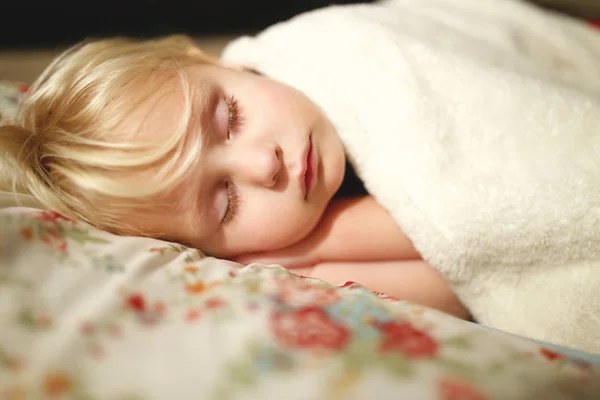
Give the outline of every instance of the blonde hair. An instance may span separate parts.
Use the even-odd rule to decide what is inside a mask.
[[[202,53],[191,39],[185,36],[170,36],[153,40],[138,40],[127,38],[116,38],[81,43],[68,50],[54,60],[32,86],[19,108],[15,120],[0,126],[0,188],[32,195],[46,207],[116,233],[131,233],[133,227],[124,225],[122,217],[134,205],[139,205],[142,198],[148,198],[168,189],[183,175],[194,159],[184,142],[184,136],[191,111],[191,95],[184,71],[186,66],[199,63],[217,64],[217,60]],[[136,107],[156,91],[163,83],[178,78],[184,90],[185,103],[181,123],[165,143],[133,143],[127,133],[117,138],[116,128]],[[117,172],[127,169],[141,169],[160,166],[153,179],[133,185],[118,179]],[[130,94],[134,91],[137,96],[133,102]],[[176,160],[178,169],[173,170]]]

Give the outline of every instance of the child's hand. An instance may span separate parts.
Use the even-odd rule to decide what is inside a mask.
[[[251,263],[272,264],[277,264],[289,269],[313,266],[321,261],[319,255],[320,235],[312,233],[309,237],[289,247],[278,250],[245,254],[234,258],[233,261],[246,265]]]
[[[395,221],[371,196],[340,200],[331,203],[321,221],[309,236],[296,244],[279,250],[241,255],[233,260],[243,264],[255,262],[266,264],[278,264],[288,268],[310,267],[323,262],[352,262],[420,259],[419,253],[415,250],[407,236],[400,230]]]

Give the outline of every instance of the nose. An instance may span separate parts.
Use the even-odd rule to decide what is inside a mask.
[[[274,187],[278,182],[282,168],[282,152],[280,147],[274,144],[254,146],[251,150],[247,148],[237,153],[234,160],[235,170],[232,174],[236,179],[245,181],[249,183],[262,186],[268,188]]]

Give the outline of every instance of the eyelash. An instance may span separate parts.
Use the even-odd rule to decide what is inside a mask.
[[[231,182],[226,182],[225,187],[227,194],[228,198],[228,202],[226,211],[222,220],[223,225],[227,225],[227,224],[231,223],[237,214],[239,203],[239,197],[235,187]]]
[[[232,134],[239,130],[241,123],[241,114],[239,105],[237,99],[231,95],[226,97],[226,103],[229,111],[227,133],[227,138],[230,139]],[[232,182],[226,182],[225,186],[227,193],[228,201],[227,208],[222,221],[223,226],[231,223],[237,214],[239,203],[239,197],[236,188]]]
[[[232,134],[237,132],[236,131],[240,129],[241,121],[242,123],[241,113],[241,109],[237,100],[233,95],[228,95],[225,100],[228,107],[229,114],[228,119],[228,123],[227,136],[229,140]]]

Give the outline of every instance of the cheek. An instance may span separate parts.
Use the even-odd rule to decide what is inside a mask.
[[[284,202],[285,205],[275,205],[267,206],[269,203],[263,203],[264,206],[259,210],[254,211],[244,222],[244,226],[239,226],[240,231],[238,236],[240,247],[244,247],[246,252],[251,252],[273,250],[279,249],[290,246],[305,238],[314,228],[318,221],[320,216],[318,212],[311,207],[303,206],[303,203],[299,203],[296,207],[288,202]]]
[[[241,93],[240,98],[246,99],[245,106],[248,111],[248,115],[255,119],[265,123],[273,130],[281,132],[281,129],[289,129],[289,126],[304,122],[298,118],[305,114],[305,109],[304,102],[292,93],[286,87],[282,87],[269,83],[266,85],[260,85],[249,88]],[[274,126],[280,125],[277,129]]]
[[[342,143],[332,127],[326,126],[322,131],[322,135],[320,138],[320,150],[323,164],[321,169],[325,194],[329,200],[339,188],[343,180],[345,169],[346,155]]]

